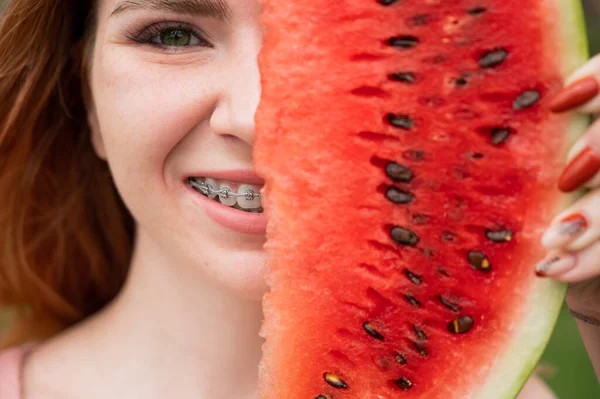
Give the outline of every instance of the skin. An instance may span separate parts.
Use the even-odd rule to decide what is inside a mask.
[[[544,235],[552,235],[557,225],[566,217],[576,214],[584,215],[588,223],[587,229],[579,234],[564,240],[552,240],[556,242],[541,241],[548,249],[547,260],[557,256],[573,256],[576,260],[575,266],[570,270],[555,274],[551,273],[549,277],[569,284],[569,288],[566,301],[571,309],[586,316],[600,321],[600,178],[600,172],[581,187],[590,190],[566,210],[557,215]],[[577,319],[577,324],[596,373],[600,381],[600,327],[591,325]],[[597,118],[588,130],[573,146],[569,154],[569,159],[573,159],[584,147],[591,147],[600,155],[600,119]],[[585,77],[593,77],[600,83],[600,54],[590,60],[565,81],[567,85]],[[600,95],[597,95],[573,111],[589,114],[600,114]]]
[[[91,68],[90,83],[92,94],[88,107],[94,145],[98,156],[108,161],[118,190],[137,222],[135,251],[127,284],[117,299],[97,315],[37,347],[25,361],[23,381],[25,399],[178,398],[256,398],[262,340],[258,335],[262,320],[260,299],[265,290],[264,275],[266,257],[262,249],[266,237],[234,233],[213,222],[182,192],[181,179],[197,170],[251,169],[254,138],[254,115],[260,96],[260,80],[256,59],[262,40],[258,1],[226,0],[232,12],[229,22],[203,17],[144,10],[128,11],[110,18],[118,0],[100,0],[98,28]],[[190,24],[205,32],[209,46],[192,46],[176,51],[136,44],[127,38],[127,33],[164,20]],[[518,399],[541,399],[554,397],[541,382],[533,378]]]
[[[258,334],[262,319],[260,299],[266,288],[264,281],[265,254],[262,249],[266,237],[240,234],[228,230],[209,219],[181,188],[183,178],[198,170],[252,169],[251,152],[255,136],[253,117],[260,97],[260,83],[256,59],[262,40],[258,1],[228,0],[232,12],[230,24],[210,18],[143,10],[128,11],[109,18],[117,0],[99,1],[99,21],[90,79],[93,101],[88,110],[97,154],[108,161],[118,190],[137,222],[135,252],[127,285],[116,301],[100,314],[39,347],[30,357],[25,368],[25,398],[216,398],[255,398],[262,341]],[[148,45],[138,45],[127,38],[127,33],[164,20],[195,25],[210,37],[212,47],[195,46],[179,51],[163,51]]]

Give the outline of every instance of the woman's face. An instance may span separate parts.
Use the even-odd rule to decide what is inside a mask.
[[[186,268],[201,270],[210,278],[246,296],[259,298],[265,289],[263,271],[266,257],[262,249],[265,239],[265,218],[260,209],[260,200],[253,196],[263,184],[252,172],[252,150],[255,137],[254,116],[260,98],[260,79],[256,58],[262,42],[262,32],[259,23],[260,6],[256,0],[102,0],[99,4],[96,41],[91,66],[90,80],[93,102],[88,107],[95,149],[99,156],[107,160],[118,190],[137,222],[138,230],[158,248],[162,255]],[[222,198],[222,204],[190,187],[189,178],[195,178],[194,185],[201,189],[203,182],[215,189],[246,196]]]

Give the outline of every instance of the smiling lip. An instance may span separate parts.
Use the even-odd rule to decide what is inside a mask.
[[[266,234],[267,219],[265,213],[251,213],[232,208],[226,205],[220,203],[203,195],[187,184],[186,179],[182,183],[185,189],[189,191],[193,196],[193,200],[199,207],[203,209],[207,216],[224,227],[236,232],[247,234],[262,235]],[[208,177],[220,180],[258,185],[263,185],[265,182],[252,172],[246,171],[202,171],[190,176],[201,177]]]

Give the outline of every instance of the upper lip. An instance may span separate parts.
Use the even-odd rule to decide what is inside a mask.
[[[257,175],[251,170],[231,170],[211,171],[205,170],[203,171],[198,171],[191,174],[187,177],[199,177],[212,178],[218,180],[224,180],[239,183],[243,183],[250,184],[258,186],[262,186],[265,184],[264,180]]]

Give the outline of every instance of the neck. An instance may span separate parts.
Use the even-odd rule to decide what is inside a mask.
[[[260,361],[262,340],[258,335],[263,320],[260,301],[246,299],[228,291],[203,277],[200,268],[194,268],[170,258],[142,231],[138,235],[129,278],[121,294],[109,308],[106,317],[112,318],[110,325],[117,326],[110,335],[112,339],[120,340],[129,354],[134,351],[138,369],[140,364],[148,364],[150,369],[143,372],[155,373],[154,378],[161,385],[154,388],[158,392],[163,391],[165,397],[173,396],[165,393],[181,392],[180,398],[195,397],[252,397],[258,386],[258,366]],[[143,381],[151,380],[147,374]]]

